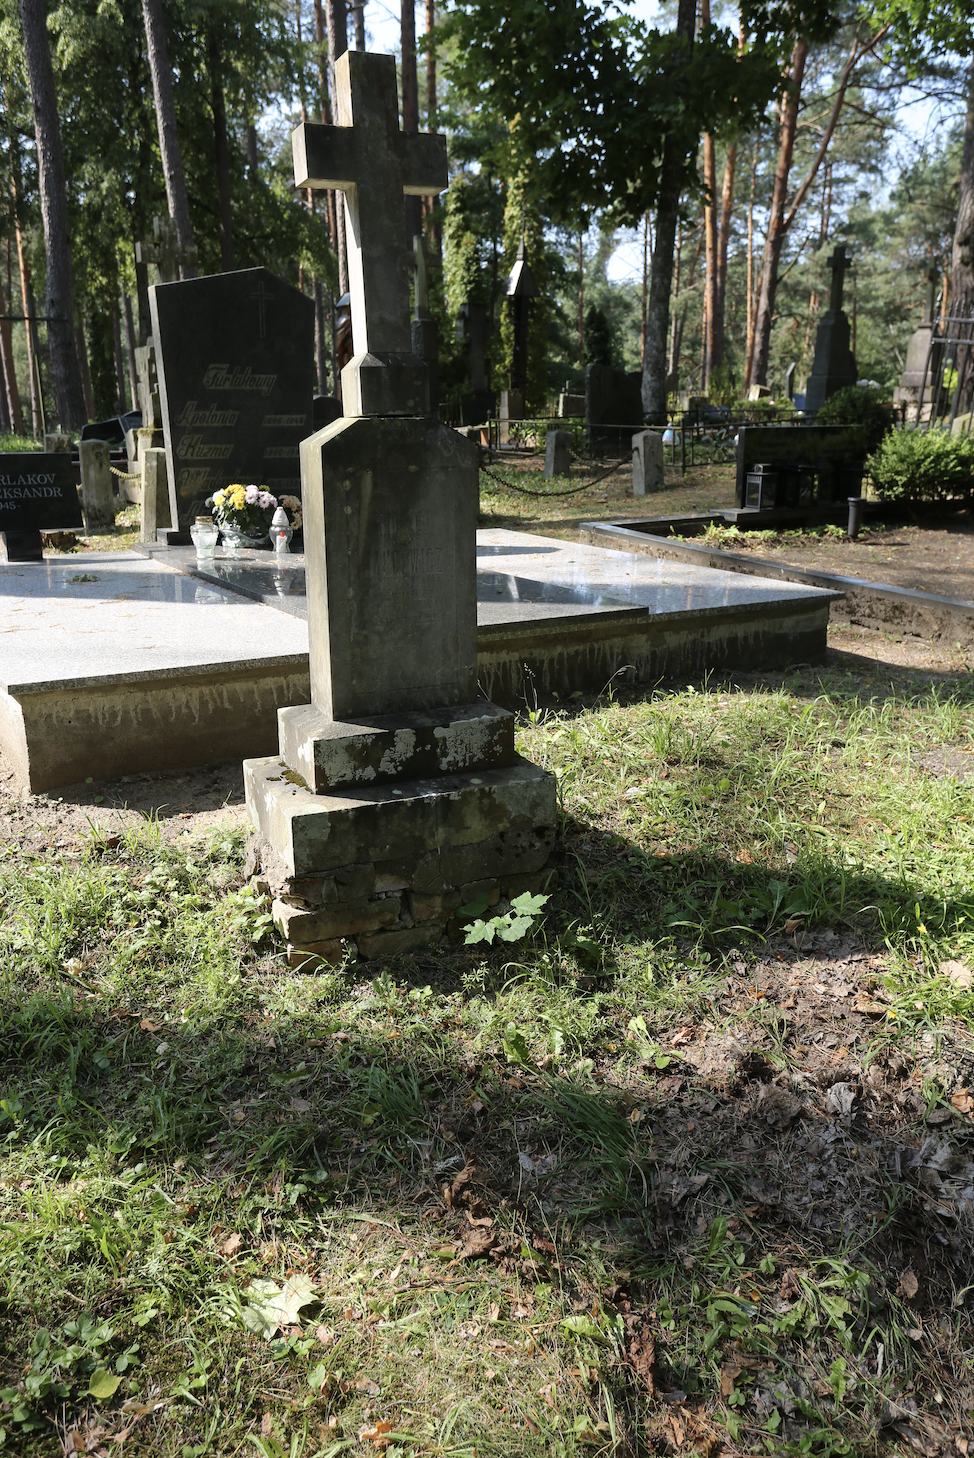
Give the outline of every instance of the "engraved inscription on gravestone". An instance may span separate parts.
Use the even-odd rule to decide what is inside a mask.
[[[83,527],[83,518],[77,490],[77,468],[67,454],[5,453],[0,456],[0,531],[15,530],[68,530]]]
[[[312,431],[314,308],[312,300],[267,270],[260,268],[155,286],[150,292],[173,523],[185,531],[212,492],[233,482],[262,484],[274,494],[300,494],[299,443]]]

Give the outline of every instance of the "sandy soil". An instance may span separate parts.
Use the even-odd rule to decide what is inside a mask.
[[[941,520],[865,531],[855,540],[808,536],[780,536],[775,542],[756,537],[750,548],[754,553],[806,569],[825,571],[942,595],[967,602],[974,601],[974,516],[966,511]],[[742,549],[735,543],[730,550]]]

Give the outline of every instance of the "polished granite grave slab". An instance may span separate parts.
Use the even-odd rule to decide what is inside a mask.
[[[0,566],[0,743],[17,782],[34,790],[153,768],[172,768],[276,752],[278,707],[309,702],[304,562],[297,554],[278,562],[270,552],[249,552],[199,565],[191,548],[78,555]],[[824,655],[831,591],[515,532],[492,530],[478,532],[478,681],[481,694],[509,708],[575,692],[597,692],[617,677],[646,682],[736,667],[769,668]]]

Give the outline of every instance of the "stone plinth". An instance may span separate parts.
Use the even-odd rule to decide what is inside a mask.
[[[291,965],[340,960],[351,950],[370,958],[432,945],[457,932],[456,911],[475,897],[487,895],[488,905],[539,887],[549,878],[544,871],[555,838],[556,794],[554,776],[518,757],[509,767],[410,780],[369,788],[347,787],[335,795],[313,794],[279,757],[244,762],[246,797],[257,832],[260,867],[274,897],[274,918],[287,940]]]

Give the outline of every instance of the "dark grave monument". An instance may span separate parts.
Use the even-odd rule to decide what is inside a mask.
[[[627,373],[602,364],[592,364],[587,367],[585,381],[585,407],[586,427],[590,443],[609,445],[619,443],[628,449],[629,435],[642,428],[643,416],[641,372]]]
[[[490,327],[486,305],[469,299],[460,308],[457,321],[457,343],[465,342],[467,346],[467,391],[462,401],[463,424],[474,425],[484,423],[494,414],[495,398],[490,388],[488,369],[488,351],[490,336]]]
[[[275,495],[300,493],[299,444],[311,432],[314,373],[314,302],[263,267],[156,286],[150,292],[173,529],[185,539],[192,522],[214,491],[232,483],[263,485]]]
[[[810,425],[758,425],[741,427],[737,437],[736,507],[764,510],[790,510],[844,504],[850,496],[859,496],[868,444],[866,430],[861,426]]]
[[[0,453],[0,561],[42,561],[41,531],[75,530],[84,526],[76,479],[77,469],[68,453]]]
[[[852,260],[846,256],[845,244],[838,244],[828,262],[832,273],[829,308],[822,317],[817,328],[815,349],[812,370],[807,380],[804,409],[811,414],[817,412],[828,398],[843,388],[856,383],[858,376],[856,361],[851,349],[851,333],[849,321],[842,309],[842,296],[845,270],[852,266]]]
[[[502,393],[501,416],[509,420],[524,419],[528,377],[529,322],[534,302],[538,295],[537,284],[527,259],[525,242],[522,236],[514,266],[507,281],[506,298],[513,324],[513,345],[509,389]]]

